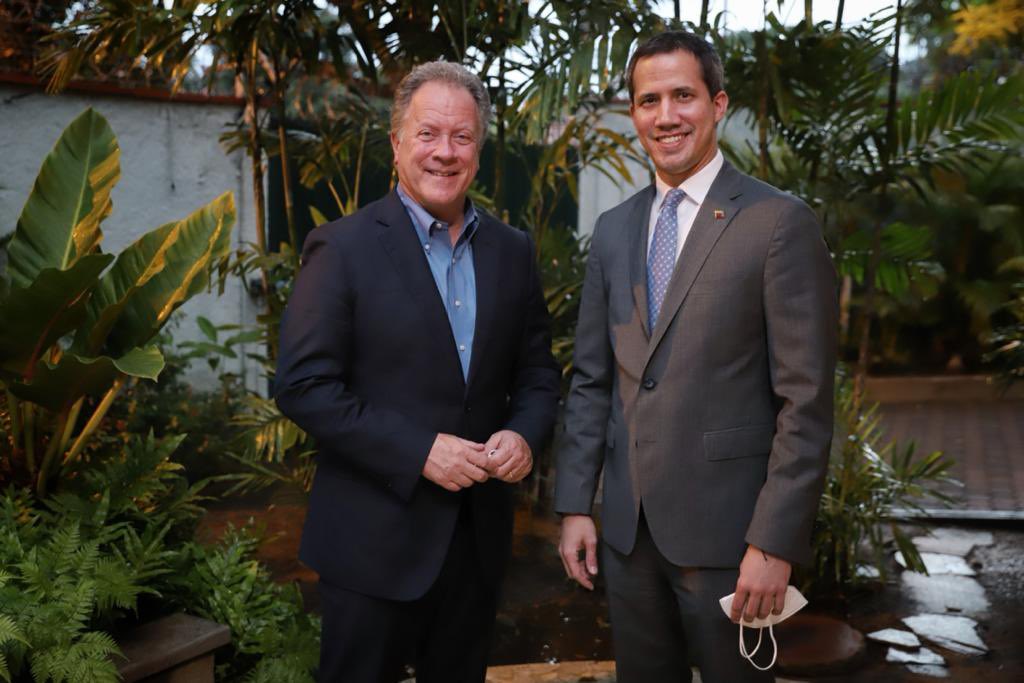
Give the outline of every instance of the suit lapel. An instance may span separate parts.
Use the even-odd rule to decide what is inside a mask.
[[[716,242],[738,213],[741,207],[736,200],[742,193],[742,175],[729,163],[725,162],[699,209],[681,252],[663,302],[657,325],[651,334],[647,360],[651,357],[677,313]]]
[[[392,260],[398,278],[403,282],[416,304],[417,311],[424,317],[429,333],[425,338],[436,340],[440,361],[449,364],[459,379],[464,379],[449,320],[421,244],[411,220],[396,192],[392,191],[382,199],[376,217],[378,225],[378,238]]]
[[[656,194],[655,186],[651,185],[636,197],[627,219],[627,224],[634,227],[629,231],[630,285],[644,332],[649,336],[646,263],[651,208]]]
[[[486,345],[489,340],[489,334],[494,328],[496,320],[497,306],[496,296],[500,286],[500,250],[494,238],[494,232],[490,217],[479,211],[480,220],[476,234],[473,238],[472,245],[476,291],[476,311],[473,340],[467,386],[471,385],[479,371],[480,365],[484,361]]]

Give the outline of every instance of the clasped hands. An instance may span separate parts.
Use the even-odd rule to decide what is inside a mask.
[[[457,491],[494,478],[509,483],[518,482],[528,475],[532,468],[533,461],[530,447],[522,436],[512,430],[502,430],[495,433],[483,444],[464,439],[450,434],[439,433],[432,446],[423,469],[424,477],[450,491]]]

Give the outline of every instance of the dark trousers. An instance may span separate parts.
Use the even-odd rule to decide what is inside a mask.
[[[321,580],[319,586],[322,609],[321,657],[318,683],[392,683],[408,677],[404,665],[414,664],[417,683],[483,683],[497,600],[497,587],[482,582],[467,499],[463,504],[450,547],[438,579],[422,598],[408,602],[391,601],[355,593]]]
[[[624,555],[604,544],[602,556],[610,612],[617,681],[621,683],[676,683],[692,681],[691,665],[698,667],[703,683],[767,683],[775,680],[771,672],[760,672],[740,656],[738,648],[738,626],[730,621],[721,609],[719,599],[735,591],[738,569],[686,568],[673,565],[662,556],[655,545],[641,509],[636,543],[631,554]],[[762,657],[760,651],[755,660],[763,666]]]

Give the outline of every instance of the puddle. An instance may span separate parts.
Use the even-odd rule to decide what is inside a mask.
[[[950,674],[948,669],[942,666],[934,665],[928,665],[908,664],[907,669],[913,673],[917,674],[939,678],[948,678]]]
[[[898,629],[889,628],[870,633],[865,636],[869,639],[888,644],[900,646],[906,648],[916,648],[921,646],[920,641],[914,633]]]
[[[971,577],[952,575],[940,575],[928,576],[905,570],[900,577],[901,590],[915,604],[918,611],[937,613],[951,612],[975,616],[985,616],[990,610],[991,604],[982,585]]]
[[[881,575],[879,569],[874,566],[861,564],[857,566],[855,573],[858,577],[866,579],[879,579]]]
[[[995,542],[992,534],[986,531],[978,531],[950,528],[936,528],[931,534],[914,538],[913,542],[920,552],[928,552],[948,554],[966,557],[975,546],[990,546]]]
[[[894,648],[889,649],[886,656],[886,661],[893,663],[920,664],[929,665],[945,665],[945,659],[937,653],[925,647],[921,647],[918,651],[910,652]]]
[[[967,655],[984,655],[989,649],[976,633],[977,621],[966,617],[936,614],[925,614],[902,619],[903,623],[918,635],[940,646],[955,652]]]
[[[976,572],[969,566],[963,557],[957,555],[926,552],[920,552],[921,558],[929,575],[946,575],[975,576]],[[896,552],[894,557],[901,567],[908,567],[902,552]]]

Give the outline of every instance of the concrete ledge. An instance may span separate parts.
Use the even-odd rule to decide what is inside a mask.
[[[118,669],[124,683],[213,683],[213,651],[231,641],[229,627],[208,620],[179,613],[144,624],[118,637],[118,644],[127,660],[119,664]]]
[[[919,510],[898,508],[891,510],[892,517],[899,519],[923,519],[969,521],[990,522],[1024,521],[1024,509],[1014,510],[995,510],[955,508],[923,508]]]
[[[1012,386],[1005,394],[1001,393],[998,385],[993,382],[991,377],[986,375],[944,375],[934,376],[868,377],[865,387],[868,397],[872,400],[881,403],[910,403],[956,401],[1024,400],[1024,386],[1019,383]]]

